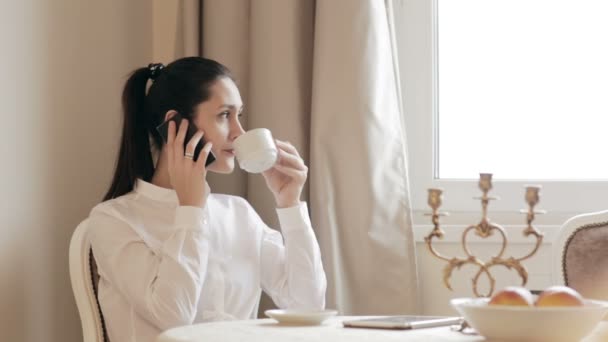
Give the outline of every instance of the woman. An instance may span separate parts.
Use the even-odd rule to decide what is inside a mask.
[[[136,70],[127,81],[123,94],[124,122],[120,152],[112,184],[103,202],[93,209],[89,217],[90,237],[100,277],[98,297],[111,341],[153,341],[158,334],[171,327],[213,320],[255,318],[262,289],[282,308],[324,309],[326,281],[319,250],[305,204],[299,200],[307,175],[307,168],[292,145],[278,140],[279,157],[275,166],[262,174],[275,198],[282,234],[267,227],[246,200],[234,196],[211,194],[205,179],[207,172],[230,173],[234,168],[233,141],[244,132],[239,121],[243,106],[239,92],[227,68],[212,60],[196,57],[179,59],[165,67],[157,63]],[[179,112],[184,119],[178,127],[171,121],[166,145],[155,128]],[[188,125],[194,125],[199,129],[184,148],[184,141]],[[195,146],[203,137],[206,142],[197,161],[192,160]],[[217,159],[205,168],[205,160],[211,151]],[[158,156],[153,159],[151,146]],[[153,81],[146,93],[148,80]]]

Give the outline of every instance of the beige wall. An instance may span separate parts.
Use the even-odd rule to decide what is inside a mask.
[[[22,0],[1,2],[0,8],[0,105],[3,125],[0,138],[2,204],[0,208],[0,341],[81,341],[80,325],[72,295],[68,270],[68,244],[73,230],[79,221],[86,217],[92,206],[100,200],[110,180],[119,136],[120,122],[120,90],[129,71],[150,61],[152,54],[152,4],[146,0],[114,0],[94,1],[72,0]]]

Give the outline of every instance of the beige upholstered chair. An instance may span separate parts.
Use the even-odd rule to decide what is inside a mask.
[[[97,291],[98,277],[96,265],[88,238],[88,232],[87,221],[85,220],[77,227],[72,236],[69,252],[69,264],[72,287],[81,321],[84,342],[109,342],[105,329],[102,314],[99,308],[97,297]]]
[[[562,284],[574,288],[587,298],[608,300],[608,210],[604,211],[578,215],[568,220],[562,225],[554,246],[553,283]]]

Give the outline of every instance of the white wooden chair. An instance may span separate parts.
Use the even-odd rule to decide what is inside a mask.
[[[87,220],[79,224],[72,236],[69,251],[69,268],[72,287],[80,317],[84,342],[109,342],[106,336],[103,319],[97,299],[96,293],[98,278],[95,261],[92,252],[90,242],[87,235],[88,231]]]
[[[578,215],[571,218],[562,225],[553,248],[553,283],[570,286],[587,298],[608,300],[608,210],[602,211]]]

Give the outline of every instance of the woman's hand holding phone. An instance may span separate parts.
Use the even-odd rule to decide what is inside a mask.
[[[201,151],[198,160],[195,162],[191,157],[194,153],[196,146],[202,138],[204,133],[200,130],[193,136],[187,144],[184,151],[184,142],[189,122],[184,118],[180,124],[176,135],[176,125],[173,121],[169,123],[167,143],[168,161],[168,169],[170,182],[177,194],[180,206],[187,206],[204,207],[210,191],[206,181],[206,173],[205,162],[212,147],[212,143],[208,142]]]

